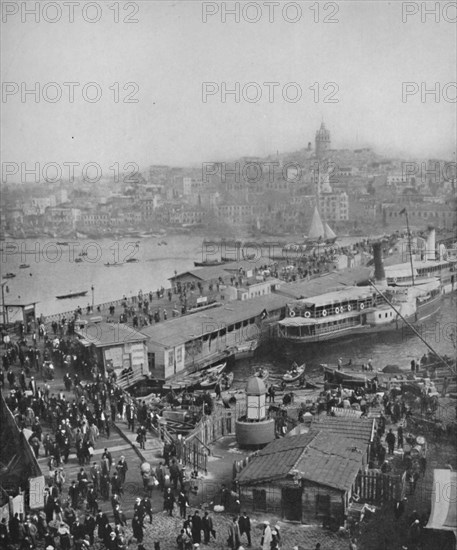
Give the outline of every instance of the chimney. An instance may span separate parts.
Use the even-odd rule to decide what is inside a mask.
[[[434,228],[430,228],[429,233],[427,239],[425,257],[426,260],[435,260],[436,258],[436,254],[435,250],[436,246],[435,237],[436,237],[435,230]]]
[[[382,259],[382,250],[381,246],[382,246],[381,242],[374,242],[373,245],[374,270],[375,282],[381,284],[386,284],[385,272]]]

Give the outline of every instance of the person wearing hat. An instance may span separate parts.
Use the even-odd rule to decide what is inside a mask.
[[[61,523],[57,531],[60,541],[60,546],[61,550],[70,550],[71,544],[70,532],[67,525],[65,523]]]
[[[124,456],[121,456],[116,467],[119,474],[119,475],[122,485],[125,483],[126,475],[128,468],[127,463]]]
[[[248,543],[248,547],[251,547],[251,524],[250,519],[247,515],[245,511],[243,513],[239,519],[238,522],[240,530],[240,536],[242,536],[245,532],[247,539]]]
[[[278,536],[278,530],[277,532],[275,528],[271,533],[272,539],[270,545],[270,549],[273,550],[280,550]]]
[[[89,540],[90,544],[93,545],[94,543],[94,534],[96,525],[96,521],[94,516],[87,513],[86,514],[84,522],[85,539]]]
[[[205,511],[204,516],[202,519],[202,527],[204,534],[204,542],[206,545],[209,544],[211,533],[215,539],[216,538],[216,534],[214,529],[213,522],[212,518],[209,515],[208,511]]]
[[[264,520],[264,528],[261,540],[261,544],[262,550],[270,550],[272,539],[272,532],[270,527],[270,523],[267,519],[265,522]]]
[[[196,510],[192,518],[192,523],[191,532],[194,543],[200,543],[201,541],[202,519],[199,514],[199,510]]]

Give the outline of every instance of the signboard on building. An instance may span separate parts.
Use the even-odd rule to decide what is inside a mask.
[[[116,370],[123,368],[123,347],[116,347],[108,348],[104,349],[105,364],[107,368],[111,368]]]
[[[13,517],[16,513],[20,515],[25,513],[24,512],[24,498],[22,494],[20,494],[13,498],[10,497],[10,510]]]
[[[36,509],[43,508],[45,503],[45,476],[40,476],[38,477],[29,479],[29,503],[30,509]]]

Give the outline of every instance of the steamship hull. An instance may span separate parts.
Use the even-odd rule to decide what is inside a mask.
[[[366,336],[378,333],[402,330],[409,328],[407,323],[399,317],[394,319],[390,322],[382,325],[368,324],[364,313],[353,317],[346,317],[347,321],[346,327],[343,323],[339,328],[337,324],[333,330],[326,326],[321,328],[317,324],[309,327],[311,334],[292,334],[293,331],[286,329],[279,324],[278,327],[278,337],[286,342],[296,344],[305,344],[322,342]],[[413,315],[405,316],[406,321],[411,324],[420,323],[433,316],[439,311],[442,298],[442,294],[437,294],[429,300],[418,305],[416,311]],[[385,314],[383,309],[375,313],[381,315]]]

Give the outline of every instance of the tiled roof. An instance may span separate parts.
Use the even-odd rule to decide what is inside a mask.
[[[351,439],[368,443],[372,442],[372,437],[374,433],[374,427],[375,419],[359,418],[324,416],[313,420],[312,428],[332,435],[339,435]]]

